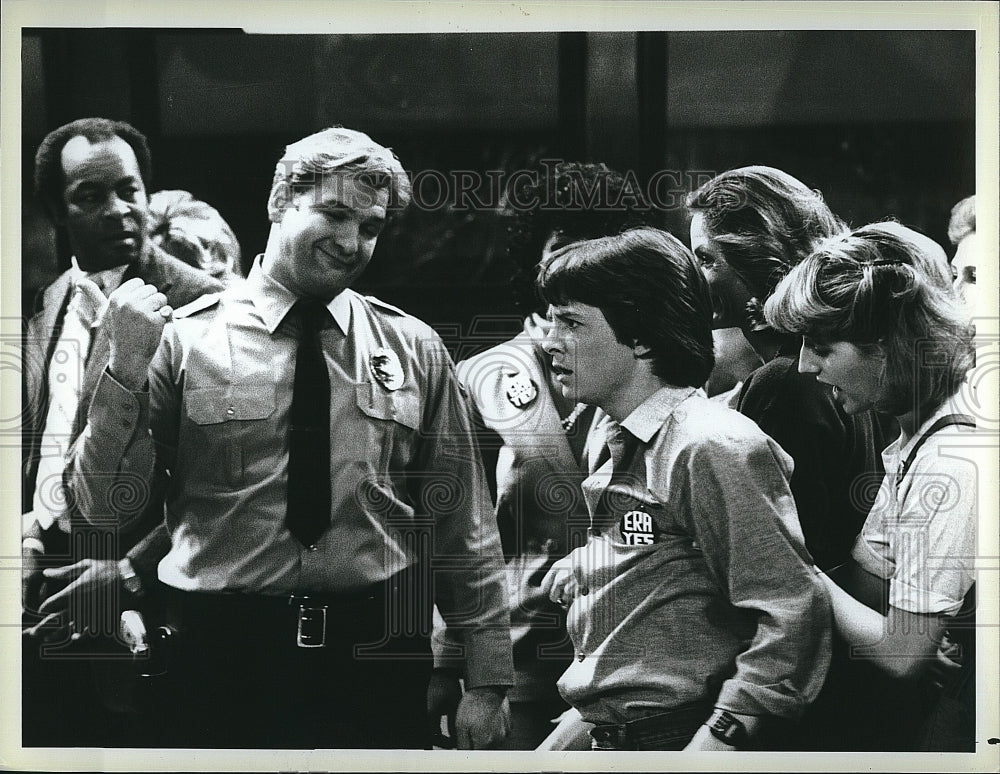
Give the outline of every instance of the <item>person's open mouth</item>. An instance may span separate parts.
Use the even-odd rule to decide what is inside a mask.
[[[139,238],[137,232],[124,230],[112,233],[105,237],[105,241],[114,244],[132,246],[137,245]]]
[[[825,384],[831,388],[832,397],[836,400],[838,400],[841,393],[841,389],[837,385],[827,382],[819,380],[821,384]]]
[[[573,372],[572,370],[553,362],[552,365],[552,370],[557,381],[563,383]]]

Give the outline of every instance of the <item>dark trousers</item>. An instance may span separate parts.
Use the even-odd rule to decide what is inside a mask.
[[[300,613],[298,603],[289,604],[289,598],[171,592],[168,596],[168,620],[177,633],[170,636],[167,674],[159,678],[169,746],[239,748],[429,748],[426,714],[426,691],[432,664],[429,643],[430,620],[412,614],[421,607],[408,604],[406,594],[400,595],[398,577],[357,594],[309,599],[309,606],[326,606],[325,646],[304,649],[297,644]]]

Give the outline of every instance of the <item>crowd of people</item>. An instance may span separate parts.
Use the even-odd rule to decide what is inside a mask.
[[[974,731],[977,466],[964,452],[976,430],[969,406],[976,254],[974,198],[956,204],[949,232],[955,257],[916,230],[889,219],[851,229],[829,209],[821,193],[779,169],[753,165],[720,173],[687,195],[690,248],[666,230],[664,213],[621,196],[627,176],[600,163],[562,162],[523,183],[508,240],[521,332],[455,365],[435,330],[404,311],[354,290],[384,227],[410,200],[410,182],[397,156],[361,132],[335,126],[289,144],[278,163],[267,203],[270,237],[243,278],[238,239],[216,209],[182,190],[146,194],[153,165],[144,135],[124,122],[90,117],[51,131],[36,153],[35,192],[72,247],[72,266],[43,292],[25,327],[23,534],[23,741],[24,746],[574,750],[971,751]]]

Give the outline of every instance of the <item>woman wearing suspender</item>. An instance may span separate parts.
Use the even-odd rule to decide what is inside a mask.
[[[891,420],[883,423],[873,411],[846,414],[826,386],[797,371],[798,337],[775,331],[762,320],[761,308],[780,280],[795,265],[806,259],[822,241],[847,230],[826,204],[821,193],[779,169],[760,165],[733,169],[711,178],[686,198],[691,217],[690,244],[708,282],[713,302],[713,328],[738,327],[760,360],[744,380],[736,402],[728,404],[751,419],[795,460],[790,484],[805,542],[816,566],[827,570],[848,560],[854,539],[866,519],[873,500],[853,496],[852,483],[861,474],[882,473],[880,453],[897,432]]]
[[[928,689],[947,626],[954,626],[973,585],[976,520],[976,467],[967,450],[975,422],[956,408],[974,362],[973,332],[947,279],[946,269],[915,233],[891,222],[866,226],[827,241],[779,284],[763,311],[770,326],[803,337],[798,370],[816,374],[848,414],[873,409],[895,416],[902,432],[882,453],[886,474],[847,564],[823,577],[832,600],[837,633],[842,641],[840,668],[831,669],[826,695],[815,705],[806,746],[833,749],[902,750],[926,746],[925,727],[937,695]]]

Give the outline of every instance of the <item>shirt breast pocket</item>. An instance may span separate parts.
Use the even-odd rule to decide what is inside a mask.
[[[263,429],[261,424],[275,412],[275,388],[273,384],[233,384],[185,390],[186,415],[189,421],[188,430],[192,436],[190,448],[202,450],[201,463],[204,467],[200,475],[211,475],[208,469],[215,471],[220,484],[235,487],[243,486],[246,471],[253,459],[255,448],[268,443],[269,437],[274,435],[274,429]]]
[[[356,385],[356,400],[358,408],[369,417],[398,423],[414,431],[420,428],[420,404],[418,395],[414,392],[403,390],[389,391],[368,381]]]
[[[370,456],[376,449],[379,462],[378,473],[383,474],[404,469],[412,457],[415,439],[421,424],[421,408],[419,394],[414,390],[401,389],[393,391],[387,390],[380,385],[370,382],[363,382],[356,385],[356,405],[366,420],[362,424],[362,431],[366,436],[367,443],[360,448],[370,450],[365,453]]]

